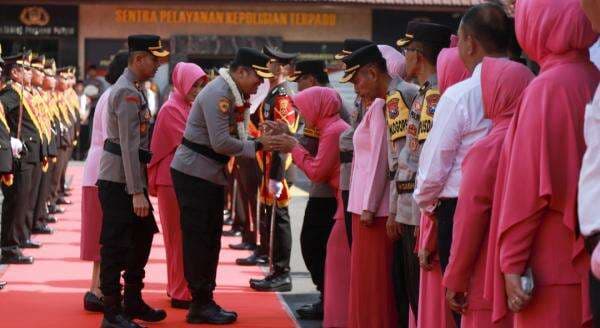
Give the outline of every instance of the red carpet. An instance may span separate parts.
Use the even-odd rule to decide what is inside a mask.
[[[23,327],[99,327],[102,318],[101,314],[86,313],[83,309],[83,295],[89,288],[89,281],[91,274],[91,263],[80,261],[79,256],[80,224],[80,189],[82,166],[77,164],[70,167],[68,175],[73,175],[73,195],[70,199],[75,203],[64,207],[67,211],[63,214],[58,216],[59,222],[53,225],[55,232],[52,236],[36,236],[44,245],[40,250],[27,250],[26,254],[35,256],[35,265],[9,266],[2,278],[10,283],[0,294],[0,328]],[[248,253],[224,248],[221,253],[218,276],[218,285],[215,295],[217,302],[225,308],[238,311],[239,317],[235,327],[294,327],[295,325],[275,293],[254,293],[248,286],[248,280],[252,277],[258,277],[263,275],[258,267],[242,267],[234,265],[235,259]],[[170,308],[166,291],[166,265],[162,235],[157,234],[154,239],[154,244],[150,260],[146,268],[146,286],[144,293],[146,301],[154,307],[162,307],[168,311],[168,317],[164,322],[146,325],[153,327],[187,327],[185,320],[186,311]],[[238,239],[224,237],[223,243],[224,247]]]

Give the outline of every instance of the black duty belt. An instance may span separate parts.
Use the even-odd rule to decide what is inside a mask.
[[[105,140],[104,144],[103,149],[108,152],[118,156],[122,156],[122,152],[121,149],[120,144],[115,143],[108,140]],[[138,150],[139,154],[139,158],[140,162],[146,164],[150,163],[153,153],[147,150],[140,149]]]
[[[414,180],[404,181],[397,181],[396,183],[396,187],[398,194],[412,193],[414,191],[415,185],[415,180],[413,179]]]
[[[195,143],[183,137],[182,141],[182,145],[183,145],[195,152],[212,159],[222,164],[226,164],[230,160],[229,156],[217,153],[213,149],[208,146],[201,144]]]
[[[343,151],[341,152],[340,153],[340,162],[343,163],[351,163],[353,159],[353,151]]]

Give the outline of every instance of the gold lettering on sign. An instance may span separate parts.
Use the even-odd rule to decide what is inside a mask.
[[[337,14],[333,13],[293,12],[279,12],[239,11],[186,10],[158,9],[128,9],[120,8],[115,10],[115,22],[123,24],[152,24],[156,23],[167,24],[193,24],[216,25],[238,25],[261,26],[335,26],[337,23]]]

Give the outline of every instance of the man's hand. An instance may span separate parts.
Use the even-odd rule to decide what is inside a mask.
[[[506,293],[508,306],[511,311],[516,313],[519,312],[525,308],[531,300],[532,296],[526,293],[522,290],[521,283],[521,276],[517,274],[504,274],[505,286]]]
[[[401,237],[402,231],[402,224],[397,222],[396,223],[395,217],[396,219],[396,213],[390,213],[386,223],[386,228],[388,237],[392,240],[397,240]]]
[[[285,153],[290,153],[293,149],[298,143],[298,141],[294,137],[287,135],[277,135],[279,136],[274,136],[272,137],[273,147],[274,150]]]
[[[446,294],[446,298],[448,305],[452,311],[462,314],[466,312],[468,307],[468,303],[467,294],[463,292],[456,292],[447,288]]]
[[[8,187],[12,186],[14,181],[14,175],[11,173],[4,173],[6,174],[2,174],[1,179],[2,183],[6,185]]]
[[[368,227],[372,225],[373,223],[374,214],[372,212],[364,210],[361,215],[360,219],[360,223],[364,226]]]
[[[134,213],[139,217],[144,218],[150,215],[150,206],[149,202],[144,193],[137,193],[133,195],[133,205]]]
[[[274,149],[275,142],[274,138],[273,140],[274,136],[264,135],[264,134],[259,137],[256,140],[262,144],[262,151],[273,151]]]
[[[290,134],[290,130],[288,124],[283,120],[280,119],[276,121],[266,121],[262,123],[261,122],[260,128],[263,133],[267,135],[273,135]]]
[[[276,197],[274,198],[278,198],[280,197],[283,190],[283,183],[280,181],[272,179],[270,179],[269,182],[268,188],[270,193]]]
[[[426,249],[421,249],[418,253],[420,267],[424,269],[426,271],[431,271],[433,267],[430,259],[431,255],[431,253]]]

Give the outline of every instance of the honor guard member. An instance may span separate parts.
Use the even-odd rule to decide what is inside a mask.
[[[4,109],[11,135],[11,143],[13,155],[14,183],[10,186],[2,184],[4,199],[2,206],[2,230],[1,234],[2,264],[33,264],[33,257],[23,255],[21,248],[30,247],[29,243],[21,243],[23,236],[27,235],[26,217],[30,195],[31,179],[34,167],[40,162],[41,144],[41,135],[37,118],[25,98],[30,98],[31,94],[26,86],[30,84],[31,76],[31,54],[20,54],[5,58],[5,69],[10,78],[5,88],[0,91],[0,102]]]
[[[103,220],[100,240],[101,248],[100,288],[104,296],[104,317],[101,327],[140,327],[131,320],[136,319],[151,322],[162,321],[166,316],[166,311],[153,309],[143,301],[141,293],[144,286],[145,267],[147,263],[154,235],[158,230],[147,193],[146,164],[150,162],[151,156],[149,149],[149,124],[151,115],[141,89],[143,82],[153,77],[161,64],[170,53],[162,48],[160,37],[152,35],[134,35],[128,37],[129,55],[128,67],[113,86],[108,102],[106,128],[107,137],[100,163],[98,181],[99,197],[103,213]],[[125,284],[123,308],[121,308],[121,292],[120,277],[122,270]]]
[[[186,126],[182,143],[177,149],[171,164],[171,173],[181,215],[184,266],[185,274],[192,296],[192,301],[187,318],[188,323],[197,324],[201,323],[224,324],[233,323],[237,318],[237,314],[223,309],[213,301],[213,292],[216,286],[216,276],[222,231],[225,187],[227,180],[224,169],[232,156],[241,156],[253,159],[263,147],[260,136],[256,141],[240,140],[239,136],[247,126],[248,117],[249,97],[256,92],[263,79],[273,77],[267,66],[269,58],[256,50],[248,48],[240,48],[228,70],[224,68],[219,70],[219,76],[207,84],[194,100]]]
[[[14,181],[13,170],[13,162],[10,129],[1,101],[0,104],[0,176],[1,184],[11,187]],[[2,53],[0,45],[0,77],[1,79],[5,64],[1,56]],[[5,287],[6,283],[5,281],[0,280],[0,289]],[[0,231],[7,227],[4,226],[4,219],[0,226]],[[2,254],[0,254],[0,259],[2,258]]]
[[[344,205],[344,209],[348,209],[348,204],[350,184],[350,179],[352,168],[353,152],[354,148],[353,143],[353,138],[354,132],[361,120],[364,113],[364,109],[360,99],[356,97],[354,102],[354,106],[349,123],[350,127],[340,135],[340,142],[339,146],[340,152],[340,188]],[[344,42],[343,50],[334,57],[340,61],[355,51],[363,47],[374,44],[373,42],[362,39],[346,39]],[[352,217],[350,212],[344,210],[347,238],[351,247],[352,241]]]
[[[265,279],[250,279],[250,286],[254,289],[260,291],[289,291],[292,287],[291,278],[289,274],[292,242],[290,219],[288,207],[291,198],[286,173],[292,163],[291,156],[277,152],[262,151],[257,154],[257,161],[262,173],[259,192],[260,224],[260,246],[250,258],[241,260],[249,260],[247,264],[251,264],[254,255],[268,255],[272,265],[270,274]],[[292,91],[289,87],[287,79],[292,69],[291,62],[298,55],[285,53],[269,47],[264,47],[263,52],[270,58],[269,67],[274,76],[269,79],[270,90],[263,102],[251,118],[253,124],[259,127],[265,121],[282,121],[286,123],[290,132],[295,134],[298,124],[297,116],[291,100]],[[271,229],[271,224],[275,225]]]
[[[414,231],[419,225],[421,214],[418,206],[412,197],[421,148],[432,126],[434,114],[440,95],[437,85],[436,63],[440,51],[450,45],[451,30],[446,26],[430,23],[410,22],[405,37],[396,42],[405,55],[407,78],[418,84],[419,89],[415,90],[405,82],[398,83],[389,91],[386,101],[386,120],[388,124],[388,154],[391,183],[390,190],[390,214],[387,222],[391,236],[394,240],[393,275],[397,307],[400,318],[404,325],[408,325],[409,318],[408,309],[412,309],[414,316],[417,317],[419,301],[419,278],[420,270],[418,257],[414,252],[416,240]]]

